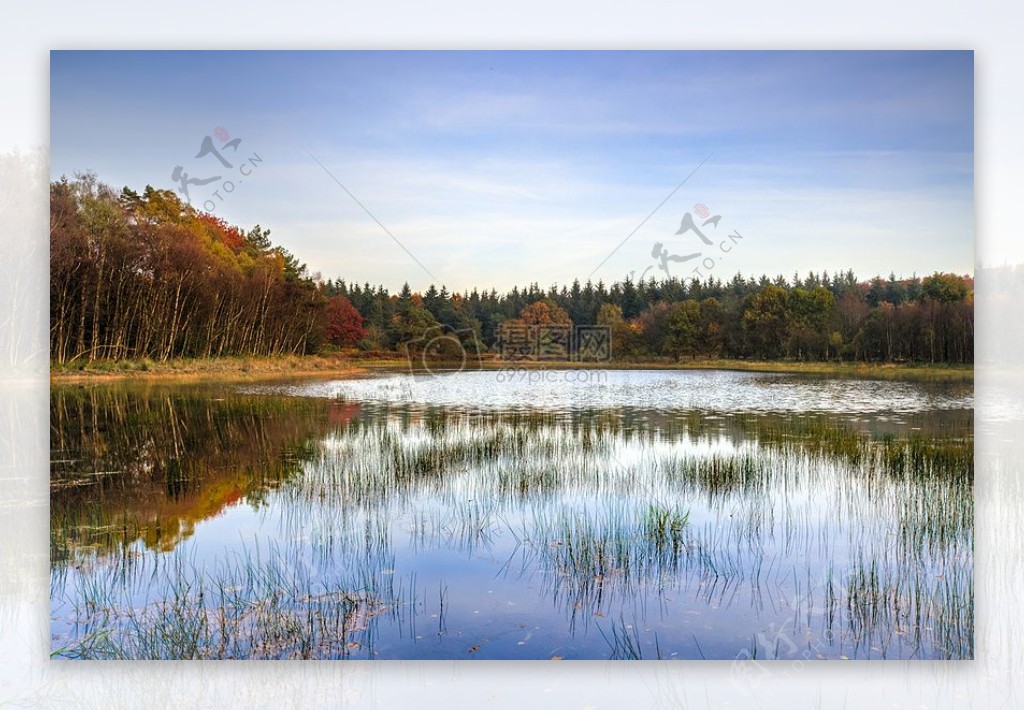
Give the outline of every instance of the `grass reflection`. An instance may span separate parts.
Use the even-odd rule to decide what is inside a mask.
[[[973,657],[973,445],[968,414],[876,430],[832,416],[728,416],[719,419],[632,409],[571,412],[492,412],[245,395],[211,397],[209,392],[157,392],[147,396],[101,389],[54,392],[53,596],[68,626],[56,649],[62,657],[334,658],[409,655],[417,623],[436,622],[441,653],[448,628],[476,634],[475,624],[501,624],[500,617],[470,621],[454,599],[477,599],[494,579],[515,590],[509,603],[539,599],[551,612],[535,612],[577,645],[579,657],[775,657],[966,658]],[[242,503],[260,512],[259,538],[230,554],[217,556],[214,541],[182,549],[201,522]],[[449,567],[430,568],[428,561],[457,553],[459,589]]]

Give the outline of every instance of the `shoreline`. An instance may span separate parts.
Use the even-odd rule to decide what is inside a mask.
[[[335,377],[354,377],[378,371],[408,371],[408,362],[404,357],[359,359],[335,355],[311,355],[255,358],[235,357],[169,360],[165,362],[127,360],[118,362],[98,361],[84,367],[50,366],[50,385],[140,381],[200,382],[205,381],[251,381],[326,376]],[[697,359],[677,362],[661,361],[584,363],[557,361],[508,361],[484,360],[470,369],[499,370],[558,370],[581,369],[610,370],[718,370],[870,378],[874,379],[974,383],[974,365],[773,361],[759,361],[728,359]]]
[[[151,382],[167,381],[172,382],[241,382],[298,377],[333,376],[356,376],[375,370],[389,367],[386,361],[367,361],[363,363],[336,356],[305,356],[255,357],[231,357],[192,359],[174,359],[162,362],[127,360],[118,362],[100,361],[81,368],[51,365],[49,376],[50,385],[124,382],[128,381]],[[394,368],[407,363],[395,360]]]

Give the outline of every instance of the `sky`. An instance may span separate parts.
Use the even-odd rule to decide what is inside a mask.
[[[259,224],[321,277],[425,290],[432,282],[459,291],[627,278],[769,276],[852,269],[859,277],[974,271],[974,66],[972,51],[854,52],[56,52],[51,52],[51,177],[91,171],[113,187],[181,189],[181,179],[211,181],[187,184],[190,203],[246,228]],[[698,232],[680,228],[688,213]]]

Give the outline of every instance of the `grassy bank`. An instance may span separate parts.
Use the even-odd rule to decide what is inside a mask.
[[[112,361],[100,360],[61,365],[52,362],[50,373],[51,382],[68,383],[126,380],[178,380],[182,381],[227,380],[249,381],[287,377],[326,375],[335,376],[355,376],[376,368],[407,366],[405,359],[383,360],[353,360],[340,355],[310,355],[306,356],[192,358],[171,359],[166,361],[154,361],[149,359]]]
[[[391,369],[402,370],[409,366],[403,355],[386,357],[361,358],[342,355],[285,356],[260,358],[230,357],[196,359],[99,361],[51,366],[50,382],[71,383],[116,380],[162,379],[188,381],[213,380],[232,380],[247,381],[308,376],[356,376],[375,370]],[[854,377],[893,380],[972,382],[975,373],[972,365],[766,361],[719,359],[701,359],[676,362],[667,360],[599,363],[508,361],[485,359],[481,365],[486,369],[527,368],[532,369],[601,369],[728,370]]]
[[[721,369],[744,370],[764,372],[799,373],[873,378],[878,379],[934,380],[956,382],[974,382],[974,365],[942,364],[912,364],[852,362],[848,363],[824,362],[764,362],[725,360],[700,361],[692,366],[693,369]]]
[[[666,360],[629,362],[592,363],[524,362],[515,363],[501,362],[484,363],[485,367],[507,368],[512,367],[563,369],[583,367],[595,369],[708,370],[726,370],[854,377],[889,380],[938,381],[971,383],[974,378],[974,365],[840,362],[763,361],[718,358],[708,359],[683,360],[676,362]]]

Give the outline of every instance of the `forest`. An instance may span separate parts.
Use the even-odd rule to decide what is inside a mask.
[[[727,358],[767,360],[972,363],[974,355],[973,278],[939,272],[923,277],[858,279],[851,270],[754,278],[737,274],[732,279],[590,282],[543,288],[535,283],[508,291],[450,292],[444,285],[414,293],[407,283],[395,294],[380,285],[315,276],[286,249],[271,242],[270,231],[258,225],[246,230],[191,207],[170,191],[146,187],[140,194],[126,187],[118,192],[88,174],[51,182],[50,352],[58,364],[125,359],[309,354],[342,350],[368,356],[399,353],[434,328],[456,335],[465,349],[497,354],[509,326],[600,325],[610,330],[613,359],[627,361]]]

